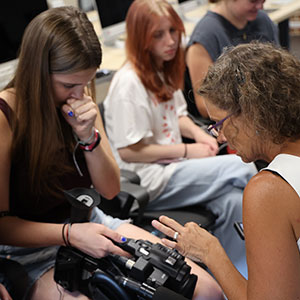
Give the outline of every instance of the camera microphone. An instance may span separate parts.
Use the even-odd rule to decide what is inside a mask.
[[[189,300],[183,296],[176,293],[169,289],[162,286],[161,286],[156,289],[144,283],[140,283],[131,279],[121,276],[116,276],[115,278],[119,285],[137,294],[138,295],[147,299],[158,300],[164,299],[165,300]]]

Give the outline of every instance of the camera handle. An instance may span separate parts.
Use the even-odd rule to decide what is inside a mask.
[[[90,213],[92,209],[100,204],[100,197],[98,193],[94,189],[82,188],[76,188],[69,190],[64,190],[64,195],[71,205],[71,212],[70,223],[77,223],[88,222],[90,218]]]

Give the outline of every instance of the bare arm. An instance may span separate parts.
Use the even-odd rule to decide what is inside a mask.
[[[63,225],[59,224],[45,223],[29,221],[13,216],[0,217],[0,244],[27,247],[38,247],[56,245],[63,245],[62,231]],[[83,223],[81,224],[73,224],[70,236],[70,241],[72,245],[96,257],[101,257],[109,252],[118,253],[124,256],[124,251],[117,247],[109,240],[106,237],[113,239],[120,242],[122,237],[117,233],[100,224],[91,223]],[[2,111],[0,111],[0,192],[1,196],[0,201],[0,212],[10,211],[9,202],[11,155],[12,132],[9,125]]]
[[[121,159],[127,162],[133,162],[154,163],[160,160],[169,159],[180,159],[184,157],[187,158],[198,158],[212,156],[216,155],[218,149],[215,145],[215,141],[212,137],[212,141],[207,140],[207,142],[187,144],[172,144],[168,145],[150,144],[146,144],[142,141],[132,145],[123,148],[119,148],[118,151]]]
[[[164,244],[172,248],[176,248],[183,255],[195,261],[202,261],[211,271],[225,293],[229,300],[243,300],[247,299],[247,281],[237,270],[232,263],[217,238],[195,223],[188,223],[183,226],[171,219],[165,216],[161,216],[158,221],[153,221],[152,225],[156,228],[164,233],[169,237],[173,237],[176,230],[179,234],[176,243],[167,239],[162,240]]]
[[[173,236],[175,231],[180,232],[176,243],[164,239],[165,244],[171,247],[176,247],[183,255],[204,262],[212,272],[224,291],[229,300],[259,300],[300,299],[300,269],[299,250],[296,243],[300,233],[299,218],[300,205],[298,196],[286,182],[277,175],[264,171],[255,176],[247,185],[244,195],[244,214],[243,218],[245,231],[248,269],[248,282],[242,277],[232,264],[217,239],[194,223],[187,223],[184,227],[173,220],[166,217],[160,217],[160,222],[153,221],[154,226],[169,236]]]
[[[100,144],[91,152],[84,151],[84,153],[90,175],[94,186],[100,194],[109,199],[114,197],[120,190],[120,173],[119,168],[113,156],[104,128],[98,107],[91,97],[84,95],[83,99],[77,100],[73,99],[68,101],[68,103],[61,108],[67,121],[72,127],[74,132],[76,133],[80,140],[85,141],[90,137],[94,127],[98,129],[101,137]],[[72,109],[74,116],[68,116],[68,110]]]
[[[254,299],[258,300],[267,299],[300,299],[300,269],[299,250],[296,243],[299,233],[299,222],[295,221],[300,217],[299,211],[300,211],[299,197],[291,187],[282,179],[278,176],[266,171],[262,171],[251,180],[244,193],[244,216],[243,216],[246,240],[246,245],[249,277],[248,284],[247,299]]]
[[[217,154],[218,150],[218,144],[216,139],[208,134],[191,120],[189,117],[185,116],[181,116],[180,118],[179,116],[179,125],[182,136],[192,139],[197,143],[200,143],[208,145],[211,151],[207,156],[213,155]]]
[[[88,167],[91,178],[94,185],[97,189],[99,193],[108,199],[112,198],[119,193],[120,189],[120,171],[118,166],[113,155],[106,135],[101,117],[98,111],[95,126],[99,131],[101,137],[101,141],[99,146],[95,150],[91,152],[85,152],[85,157]]]
[[[122,159],[127,162],[137,162],[150,163],[155,162],[159,160],[166,159],[176,159],[183,158],[185,152],[185,148],[184,144],[163,145],[153,144],[146,144],[141,141],[137,143],[123,148],[118,149],[119,154]]]
[[[208,68],[213,62],[210,56],[204,47],[200,44],[197,43],[190,46],[187,51],[186,56],[186,63],[188,67],[193,88],[194,96],[197,108],[202,116],[206,118],[209,118],[204,102],[203,98],[196,93],[197,88],[205,76],[207,72]]]
[[[62,244],[61,225],[54,225],[50,227],[43,225],[37,230],[34,229],[37,223],[25,221],[16,217],[2,217],[0,220],[0,244],[9,244],[21,246],[26,245],[47,245]],[[9,211],[9,187],[10,183],[9,179],[10,177],[11,153],[12,133],[10,127],[2,111],[0,111],[0,191],[1,195],[0,206],[0,211]],[[42,232],[46,232],[46,234],[41,234]]]

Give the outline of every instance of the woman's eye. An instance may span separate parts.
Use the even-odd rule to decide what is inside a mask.
[[[76,85],[70,84],[63,84],[64,88],[70,89],[74,87]]]
[[[155,32],[153,36],[154,38],[158,39],[162,37],[163,36],[163,32],[159,31],[160,32]]]

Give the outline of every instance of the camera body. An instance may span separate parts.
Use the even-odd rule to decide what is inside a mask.
[[[72,247],[60,247],[57,254],[54,277],[55,281],[69,291],[79,291],[87,295],[92,292],[90,287],[95,287],[95,278],[99,272],[106,275],[129,293],[131,299],[151,299],[156,289],[162,286],[191,299],[194,291],[197,279],[196,275],[190,274],[191,268],[184,260],[184,257],[176,250],[168,248],[158,243],[154,244],[149,241],[141,240],[127,239],[126,243],[116,243],[118,246],[131,254],[133,258],[128,258],[116,255],[109,255],[103,258],[97,259],[86,254]],[[111,290],[117,285],[112,285],[107,292],[111,294]],[[108,289],[106,283],[102,287],[103,290]],[[134,283],[131,285],[127,282]]]

